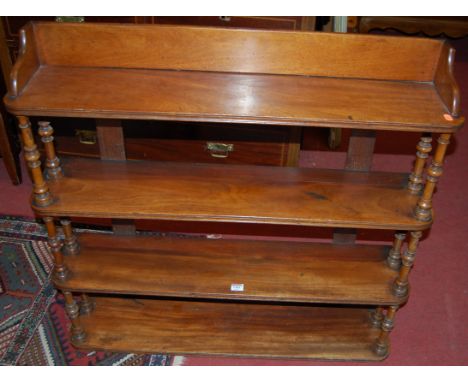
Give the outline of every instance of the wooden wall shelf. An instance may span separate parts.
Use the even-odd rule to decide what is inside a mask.
[[[451,135],[465,122],[459,111],[460,93],[453,76],[454,50],[445,42],[425,39],[299,32],[257,31],[161,26],[32,23],[21,32],[22,50],[12,73],[5,104],[18,118],[26,158],[33,180],[32,208],[45,220],[55,261],[54,284],[63,292],[72,324],[71,335],[75,347],[118,351],[155,352],[306,358],[381,360],[389,354],[389,336],[397,309],[409,298],[409,274],[423,230],[432,226],[432,200]],[[267,131],[277,125],[353,128],[344,170],[284,168],[266,166],[128,161],[121,119],[213,122],[254,124]],[[334,238],[327,243],[146,237],[136,234],[132,219],[334,227]],[[44,116],[96,118],[100,159],[69,158],[60,162],[53,144],[53,129],[48,121],[38,122],[45,159],[43,172],[28,116]],[[415,163],[409,174],[370,172],[376,129],[421,132]],[[73,235],[69,217],[114,219],[114,235]],[[355,229],[396,230],[392,245],[355,244]],[[54,222],[60,217],[64,238],[59,237]],[[79,307],[72,294],[81,294]],[[441,133],[433,143],[431,133]],[[432,162],[426,164],[433,147]],[[86,54],[92,44],[93,55]]]

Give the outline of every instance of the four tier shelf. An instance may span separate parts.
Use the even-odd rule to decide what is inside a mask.
[[[389,354],[389,336],[397,310],[409,296],[408,277],[422,233],[433,223],[432,198],[451,135],[465,122],[459,114],[459,91],[453,76],[454,51],[446,42],[419,38],[163,26],[37,23],[28,24],[21,30],[21,53],[12,71],[5,105],[18,118],[26,160],[33,180],[32,206],[47,226],[51,251],[55,260],[54,283],[65,296],[73,344],[78,348],[136,352],[369,360],[381,360]],[[352,129],[345,168],[340,170],[263,166],[137,161],[126,161],[121,119],[253,124],[267,128],[272,125]],[[336,231],[329,241],[295,241],[210,238],[191,235],[154,236],[135,233],[134,220],[205,222],[263,225],[330,227]],[[42,163],[29,117],[71,117],[96,119],[101,159],[56,156],[51,123],[41,120],[38,131],[46,157]],[[407,174],[370,171],[377,130],[421,133],[414,164]],[[112,218],[114,233],[73,233],[70,218]],[[377,229],[395,232],[389,244],[356,244],[356,229]]]

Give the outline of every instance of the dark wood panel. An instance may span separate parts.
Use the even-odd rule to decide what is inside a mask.
[[[291,127],[234,125],[229,126],[214,124],[180,123],[165,121],[123,121],[123,131],[125,138],[125,151],[127,160],[147,160],[240,164],[274,165],[280,166],[296,164],[298,159],[299,151],[290,151],[290,146],[298,146],[301,138],[297,134],[293,136]],[[52,118],[56,149],[59,154],[76,155],[99,158],[100,154],[99,141],[93,122],[88,120],[81,120],[74,124],[65,122],[61,119]],[[214,150],[212,146],[217,144],[226,145],[231,145],[228,152]]]
[[[420,16],[416,17],[400,16],[362,16],[359,21],[359,32],[366,33],[374,29],[393,29],[410,34],[423,33],[429,36],[438,36],[442,34],[454,38],[459,38],[468,35],[468,17],[464,16]]]
[[[112,235],[80,235],[81,251],[80,255],[66,257],[66,264],[71,273],[69,280],[57,283],[58,289],[84,291],[98,293],[116,293],[144,295],[249,300],[343,303],[374,305],[398,305],[404,301],[391,293],[391,286],[398,274],[385,263],[389,247],[359,246],[349,246],[313,243],[251,241],[193,238],[117,237]]]
[[[433,84],[310,77],[144,70],[49,67],[41,67],[30,81],[27,90],[15,100],[5,96],[5,104],[12,113],[31,115],[70,116],[96,118],[162,119],[169,120],[211,122],[235,122],[265,124],[323,126],[415,131],[452,131],[463,124],[463,118],[447,120],[444,116],[447,112]],[[135,89],[137,95],[130,97],[126,95],[129,88]]]
[[[173,354],[206,354],[272,357],[377,360],[383,359],[372,352],[372,346],[380,330],[370,327],[368,309],[332,308],[322,308],[305,306],[196,302],[144,299],[96,298],[96,310],[90,315],[81,318],[87,336],[83,344],[76,344],[80,349],[101,349],[124,352],[139,352]]]
[[[299,16],[272,16],[268,17],[262,16],[257,17],[253,16],[182,16],[176,17],[170,16],[157,16],[153,18],[153,23],[158,24],[186,25],[209,26],[217,27],[242,28],[269,29],[292,30],[306,29],[302,27],[307,17]]]
[[[52,193],[58,197],[58,201],[50,206],[35,209],[43,216],[111,217],[115,218],[264,223],[321,226],[416,230],[427,228],[432,222],[418,222],[412,214],[419,196],[410,194],[406,188],[407,175],[390,173],[363,173],[332,170],[287,168],[264,166],[248,166],[146,162],[129,162],[125,163],[75,158],[64,164],[65,178],[49,184]]]

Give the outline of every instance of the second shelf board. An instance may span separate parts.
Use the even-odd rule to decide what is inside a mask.
[[[70,272],[69,281],[56,283],[59,289],[97,293],[111,293],[162,296],[249,300],[336,303],[378,305],[391,305],[403,303],[404,299],[395,297],[391,292],[391,286],[398,273],[388,267],[385,260],[389,248],[384,246],[358,245],[336,245],[325,243],[312,243],[277,241],[231,240],[220,239],[155,237],[138,236],[132,237],[99,234],[84,234],[80,236],[81,252],[78,256],[66,256],[66,264]]]
[[[65,216],[107,218],[250,223],[404,230],[422,230],[428,228],[432,223],[419,221],[412,215],[419,197],[406,190],[407,174],[370,172],[365,173],[337,170],[206,164],[171,163],[142,161],[136,162],[101,161],[92,159],[69,158],[64,164],[65,178],[49,183],[52,194],[58,199],[48,207],[34,208],[41,216]]]

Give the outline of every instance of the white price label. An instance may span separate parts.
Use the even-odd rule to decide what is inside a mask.
[[[244,284],[231,284],[231,286],[230,290],[234,292],[243,292],[244,290]]]

